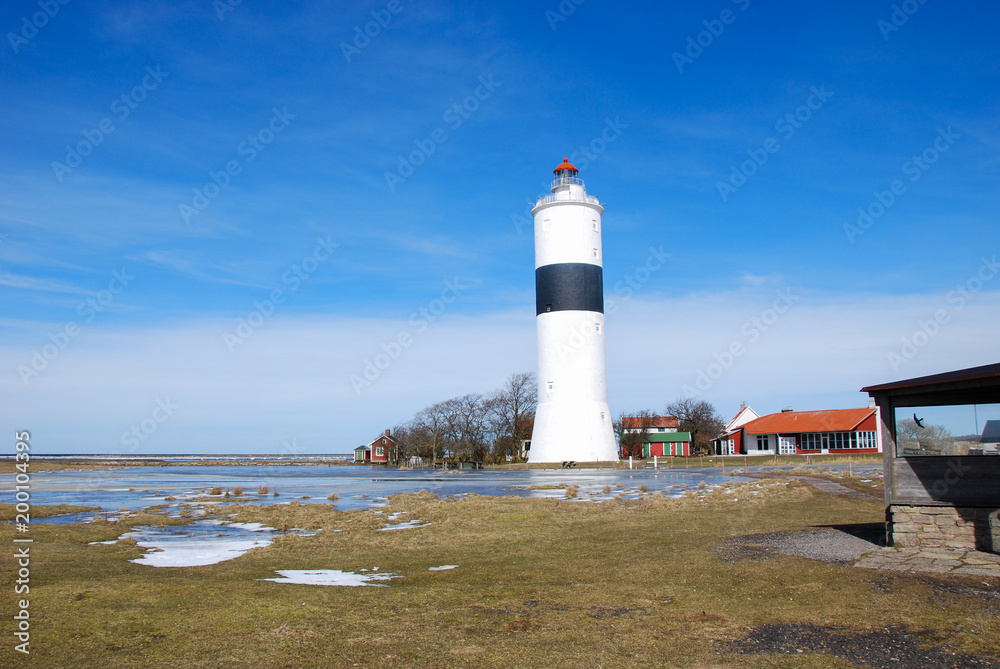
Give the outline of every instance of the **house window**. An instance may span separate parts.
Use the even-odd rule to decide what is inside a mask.
[[[757,450],[770,450],[769,439],[768,435],[757,435]]]
[[[383,457],[384,455],[384,451],[383,447],[379,446],[378,445],[375,449],[375,453],[376,457]]]

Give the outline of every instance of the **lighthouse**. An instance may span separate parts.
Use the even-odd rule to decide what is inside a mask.
[[[538,400],[529,456],[530,462],[597,461],[618,460],[618,455],[606,393],[605,326],[603,295],[601,220],[604,209],[597,198],[588,194],[576,168],[566,158],[554,171],[552,194],[540,198],[534,206],[536,309],[538,360]]]

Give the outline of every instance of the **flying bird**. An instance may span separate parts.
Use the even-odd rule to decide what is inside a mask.
[[[919,428],[923,429],[924,427],[923,423],[923,419],[918,418],[914,412],[913,417],[914,421],[917,425]]]

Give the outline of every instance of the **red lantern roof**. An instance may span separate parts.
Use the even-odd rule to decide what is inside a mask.
[[[562,165],[561,163],[556,169],[555,167],[554,173],[565,170],[571,170],[575,172],[578,172],[577,168],[569,162],[568,157],[564,157]]]

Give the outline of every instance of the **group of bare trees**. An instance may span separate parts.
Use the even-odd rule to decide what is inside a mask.
[[[519,457],[522,440],[530,439],[537,402],[537,384],[532,373],[517,373],[510,376],[502,387],[488,394],[471,393],[431,405],[418,412],[412,420],[395,428],[392,433],[400,445],[400,454],[404,459],[414,455],[436,462],[445,458],[465,461],[500,462]]]
[[[393,429],[393,434],[400,446],[399,456],[403,461],[415,455],[434,462],[446,459],[490,463],[520,460],[522,442],[531,438],[537,402],[537,386],[534,373],[518,373],[510,375],[501,388],[487,394],[472,393],[449,399],[424,408],[408,422]],[[694,452],[710,453],[711,443],[722,431],[724,423],[712,404],[703,400],[683,398],[666,405],[664,415],[676,417],[679,421],[678,430],[691,432]],[[623,425],[624,414],[615,421],[615,432],[624,455],[640,457],[649,429],[660,414],[647,410],[631,413],[630,430]]]

